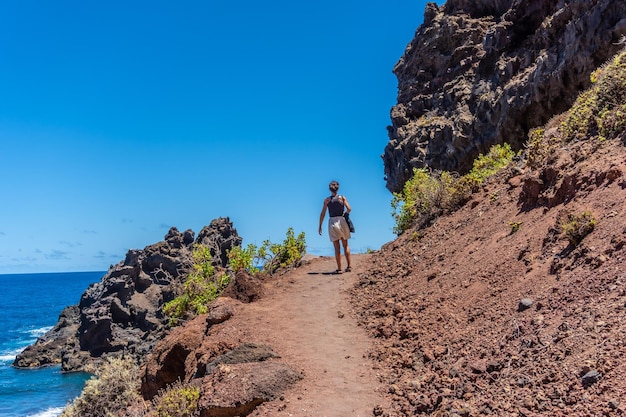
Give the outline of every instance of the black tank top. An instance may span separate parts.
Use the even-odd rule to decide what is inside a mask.
[[[330,217],[334,217],[341,216],[343,215],[344,207],[343,199],[341,196],[337,195],[335,197],[331,196],[328,204],[328,208]]]

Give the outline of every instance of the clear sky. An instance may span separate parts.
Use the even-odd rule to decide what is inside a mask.
[[[309,253],[320,255],[333,254],[324,223],[324,236],[317,235],[319,216],[330,180],[338,180],[353,209],[352,217],[357,230],[350,242],[353,252],[366,252],[394,239],[390,191],[386,190],[381,155],[388,140],[389,110],[396,103],[397,81],[391,71],[422,22],[426,1],[406,0],[296,2],[292,0],[248,1],[109,1],[105,2],[20,0],[3,2],[0,27],[0,273],[104,270],[122,260],[129,248],[141,249],[162,239],[170,227],[198,232],[214,218],[228,216],[246,244],[282,241],[288,228],[305,232]]]

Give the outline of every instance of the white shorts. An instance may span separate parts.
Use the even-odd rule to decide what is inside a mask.
[[[351,236],[348,224],[343,216],[339,216],[335,217],[329,217],[328,230],[330,240],[334,242],[341,239],[350,239]]]

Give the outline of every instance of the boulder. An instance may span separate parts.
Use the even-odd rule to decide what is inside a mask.
[[[221,364],[209,375],[203,378],[199,406],[200,417],[232,417],[249,415],[258,405],[277,398],[283,391],[302,379],[302,374],[284,363],[266,362],[251,362],[253,363],[230,364]]]
[[[210,337],[212,327],[228,320],[233,316],[240,302],[227,297],[220,297],[211,303],[207,314],[198,316],[182,325],[174,328],[160,340],[145,361],[141,373],[141,394],[146,399],[152,399],[161,390],[178,380],[189,382],[206,374],[207,365],[236,347],[239,343],[239,334],[234,334],[229,337]]]

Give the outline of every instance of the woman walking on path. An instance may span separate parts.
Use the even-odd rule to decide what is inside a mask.
[[[328,185],[332,195],[324,200],[323,208],[320,215],[319,228],[319,234],[322,235],[322,226],[326,211],[328,208],[329,216],[328,231],[330,240],[333,242],[337,267],[336,273],[342,273],[341,262],[341,258],[340,241],[343,246],[347,264],[346,272],[351,272],[351,264],[350,249],[348,244],[348,240],[351,236],[349,227],[343,215],[345,209],[345,213],[350,213],[351,208],[346,198],[337,194],[339,187],[338,181],[333,181]]]

